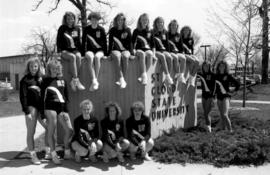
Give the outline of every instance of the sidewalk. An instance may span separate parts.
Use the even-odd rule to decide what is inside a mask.
[[[43,161],[42,165],[32,165],[28,159],[26,159],[27,155],[21,153],[25,148],[26,143],[25,142],[26,132],[24,116],[16,116],[12,117],[6,117],[0,118],[0,175],[11,175],[15,174],[24,175],[34,174],[45,175],[61,175],[59,174],[68,175],[78,174],[105,175],[140,175],[144,174],[159,175],[174,175],[178,174],[185,175],[247,175],[265,175],[269,174],[270,168],[270,164],[257,167],[241,167],[233,166],[226,168],[217,168],[210,165],[188,164],[185,166],[178,164],[161,164],[153,161],[145,162],[141,160],[131,161],[127,158],[127,163],[120,165],[117,161],[113,161],[108,164],[106,164],[101,161],[97,163],[92,163],[85,161],[79,164],[75,163],[73,160],[63,161],[61,166],[56,166],[50,162]],[[38,124],[36,132],[36,137],[40,136],[43,132],[42,127]]]

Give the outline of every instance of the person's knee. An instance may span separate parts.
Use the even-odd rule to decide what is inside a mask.
[[[96,143],[97,148],[97,152],[101,150],[103,148],[103,144],[101,140],[97,140]]]
[[[141,50],[136,50],[136,56],[140,58],[141,58],[145,57],[145,53]]]
[[[88,52],[90,51],[86,52],[85,57],[88,62],[92,63],[94,58],[94,56],[93,52]]]
[[[100,61],[103,56],[104,56],[103,52],[98,52],[96,53],[94,58],[95,62]]]
[[[152,138],[148,138],[150,139],[146,142],[146,150],[150,151],[150,149],[151,151],[154,146],[154,140]]]
[[[111,53],[111,57],[114,59],[121,59],[121,53],[118,51],[112,51]]]
[[[129,145],[130,145],[130,143],[127,139],[123,139],[121,143],[121,145],[122,151],[126,151],[124,150],[128,149]]]
[[[128,61],[128,60],[130,56],[130,55],[129,51],[123,51],[121,54],[121,59],[122,57],[123,61]]]

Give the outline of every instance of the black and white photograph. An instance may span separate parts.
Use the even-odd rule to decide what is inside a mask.
[[[270,171],[270,86],[269,53],[270,49],[269,32],[270,0],[39,0],[17,0],[7,1],[1,0],[0,5],[0,102],[0,175],[19,175],[56,175],[60,174],[69,175],[87,174],[96,175],[138,175],[142,174],[163,175],[268,175]]]

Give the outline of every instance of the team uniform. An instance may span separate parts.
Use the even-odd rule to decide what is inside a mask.
[[[103,133],[102,140],[104,143],[108,144],[111,148],[115,149],[116,145],[116,143],[121,141],[120,139],[122,138],[123,140],[124,136],[124,130],[123,121],[120,120],[116,120],[112,121],[108,118],[106,118],[102,120],[101,124]]]
[[[152,35],[150,30],[145,29],[141,30],[136,29],[133,31],[132,38],[132,43],[134,47],[136,50],[140,50],[144,51],[151,50],[153,46],[153,40]]]
[[[98,25],[95,29],[90,25],[84,29],[82,39],[82,49],[83,47],[82,53],[85,53],[85,51],[92,51],[94,54],[98,52],[99,51],[103,51],[103,52],[106,56],[107,52],[107,45],[105,29],[102,27]]]
[[[198,77],[201,79],[202,96],[202,98],[206,99],[210,98],[214,98],[215,94],[214,93],[216,92],[214,92],[216,88],[215,74],[213,73],[198,73],[197,76]]]
[[[61,25],[58,30],[57,39],[57,48],[58,52],[61,52],[65,50],[71,52],[80,52],[81,50],[80,30],[80,28],[76,26],[71,28],[65,25]]]
[[[164,29],[162,32],[152,32],[153,38],[153,48],[157,49],[155,50],[161,52],[168,51],[168,52],[170,51],[169,47],[168,34]]]
[[[84,120],[83,115],[78,116],[74,121],[74,131],[75,131],[74,135],[72,139],[71,146],[74,149],[75,153],[75,161],[80,162],[81,157],[84,157],[89,156],[91,160],[95,162],[96,160],[95,156],[96,152],[100,151],[102,147],[102,143],[99,139],[99,129],[98,120],[92,115],[94,114],[90,114],[90,119],[85,119]],[[96,147],[96,150],[92,150],[93,143]]]
[[[238,90],[240,86],[239,82],[231,75],[226,73],[224,74],[216,74],[216,91],[217,99],[219,100],[223,100],[225,98],[229,98],[232,96],[229,93],[230,91],[229,86],[230,88],[231,84],[235,87],[235,89],[234,91],[238,91]]]
[[[22,108],[22,110],[27,116],[31,112],[29,108],[30,106],[34,107],[38,110],[40,111],[42,107],[41,93],[41,89],[42,77],[36,76],[34,76],[29,73],[22,78],[20,82],[20,100]]]
[[[67,106],[69,101],[68,94],[67,84],[63,77],[53,77],[55,78],[49,77],[45,77],[42,84],[42,96],[44,101],[44,105],[43,106],[44,110],[51,110],[56,111],[57,114],[61,114],[59,113],[64,112],[68,113],[68,106]]]
[[[131,54],[133,51],[131,37],[131,33],[130,28],[127,28],[119,30],[115,27],[112,27],[109,32],[109,48],[108,53],[111,53],[112,50],[116,50],[121,52],[125,51],[129,51]]]
[[[140,142],[144,140],[147,141],[150,137],[151,139],[151,130],[150,119],[146,116],[142,115],[141,119],[137,121],[133,117],[129,117],[126,122],[127,126],[127,130],[128,138],[131,143],[136,146],[138,146]]]
[[[194,52],[194,39],[190,37],[191,38],[182,38],[183,46],[184,53],[189,55],[192,54],[193,56]]]
[[[74,136],[72,140],[72,142],[75,141],[77,141],[82,147],[87,148],[89,147],[91,143],[99,138],[99,130],[98,121],[91,113],[90,116],[90,120],[84,119],[82,115],[78,116],[74,121]]]
[[[183,53],[184,52],[183,43],[183,42],[179,33],[171,34],[173,33],[168,33],[169,44],[170,52],[177,53],[175,54],[179,53]]]

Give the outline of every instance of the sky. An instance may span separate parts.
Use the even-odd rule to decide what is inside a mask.
[[[13,1],[0,0],[0,19],[1,23],[0,28],[0,57],[5,56],[10,56],[20,54],[22,54],[22,46],[30,40],[31,30],[38,27],[54,31],[61,25],[62,18],[65,11],[70,11],[77,12],[76,8],[67,0],[61,0],[58,9],[50,14],[48,14],[48,10],[52,7],[55,0],[44,0],[44,2],[37,11],[31,11],[38,0],[11,0]],[[191,26],[193,30],[201,36],[201,44],[214,42],[209,37],[206,31],[208,28],[207,21],[208,11],[209,7],[214,7],[218,0],[139,0],[111,0],[115,6],[113,9],[105,8],[108,15],[108,20],[111,21],[117,13],[122,12],[127,16],[127,19],[134,20],[133,26],[129,26],[133,29],[137,22],[139,15],[143,13],[149,13],[151,26],[153,21],[158,16],[165,18],[165,26],[167,26],[171,19],[176,19],[179,23],[180,27],[186,25]]]

